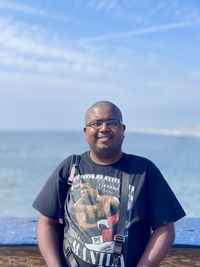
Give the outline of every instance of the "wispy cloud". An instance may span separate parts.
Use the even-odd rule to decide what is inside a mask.
[[[121,32],[109,34],[107,35],[101,35],[85,39],[83,39],[79,42],[82,44],[94,43],[103,42],[115,39],[130,37],[148,34],[152,33],[165,31],[169,30],[173,30],[181,28],[191,27],[196,25],[200,25],[200,18],[199,20],[195,20],[178,22],[174,23],[164,24],[157,26],[146,27],[144,28],[128,31]]]
[[[38,7],[31,6],[27,4],[22,4],[18,2],[15,2],[7,0],[1,0],[0,3],[0,10],[14,11],[19,12],[23,14],[29,15],[37,17],[41,17],[46,18],[63,21],[68,21],[70,20],[68,16],[62,16],[61,14],[57,15],[55,12],[53,13],[42,10],[42,8]]]
[[[132,1],[128,0],[119,1],[99,0],[88,0],[86,7],[87,6],[95,12],[107,14],[114,19],[116,19],[121,22],[126,22],[131,23],[136,26],[145,27],[158,24],[162,20],[163,24],[189,20],[197,20],[200,16],[200,10],[198,5],[193,1],[185,1],[185,3],[181,0],[172,1],[168,0],[156,1],[158,0],[136,0]]]
[[[106,11],[114,9],[116,6],[118,1],[116,0],[90,0],[88,4],[88,5],[90,8],[94,8],[98,11],[102,11],[102,10]]]
[[[166,119],[174,106],[172,118],[178,109],[182,111],[180,116],[184,121],[186,116],[190,117],[188,121],[191,122],[190,107],[199,116],[196,110],[199,106],[199,58],[198,41],[200,18],[200,5],[194,1],[148,0],[88,0],[64,1],[48,0],[44,1],[36,0],[25,1],[17,0],[0,0],[0,93],[1,97],[0,114],[1,128],[6,127],[10,128],[22,126],[26,129],[26,123],[32,127],[32,122],[35,121],[35,128],[42,126],[48,119],[51,126],[53,116],[55,120],[55,128],[60,114],[64,114],[64,120],[69,121],[69,125],[73,125],[69,110],[73,110],[74,114],[78,112],[77,121],[80,121],[80,107],[102,98],[107,98],[121,104],[126,111],[131,124],[135,124],[135,120],[138,119],[138,126],[142,123],[152,126],[161,110],[165,113]],[[191,31],[187,31],[187,37],[182,30],[181,38],[177,38],[175,30],[181,29],[194,27]],[[155,38],[157,32],[166,32],[163,39]],[[40,120],[45,108],[48,111],[44,120]],[[133,120],[131,114],[138,114],[138,110],[141,111],[139,117]],[[152,121],[148,115],[152,111]],[[133,38],[144,35],[145,38]],[[161,114],[161,123],[165,122]],[[59,126],[63,128],[63,121]],[[175,123],[180,121],[179,116]],[[60,113],[59,108],[64,110]],[[171,31],[169,35],[167,31]]]
[[[10,10],[19,11],[26,14],[41,16],[49,16],[48,13],[42,11],[31,6],[29,6],[25,4],[16,3],[9,1],[1,1],[0,4],[0,9],[5,9]]]
[[[104,72],[111,73],[115,71],[124,69],[123,63],[114,64],[113,59],[109,61],[101,60],[106,55],[101,51],[96,50],[74,45],[73,43],[66,43],[61,40],[56,39],[55,41],[53,35],[50,39],[45,37],[41,28],[29,27],[21,22],[18,23],[9,18],[0,18],[0,33],[1,31],[0,40],[0,69],[19,73],[20,72],[24,73],[24,75],[28,73],[41,73],[45,74],[50,73],[54,76],[71,76],[76,75],[76,77],[82,77],[85,75],[92,79],[97,76],[101,76]],[[107,54],[106,58],[110,57]],[[100,60],[102,64],[99,64]]]

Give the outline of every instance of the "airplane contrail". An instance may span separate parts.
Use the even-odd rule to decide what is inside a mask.
[[[102,35],[85,39],[82,39],[80,43],[84,44],[85,43],[95,43],[100,42],[107,41],[124,37],[136,36],[158,32],[169,30],[194,26],[200,24],[200,20],[193,20],[191,21],[185,21],[167,24],[163,24],[159,26],[153,26],[140,29],[115,33],[106,35]]]

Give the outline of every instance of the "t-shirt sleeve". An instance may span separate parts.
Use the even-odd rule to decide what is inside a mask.
[[[184,211],[172,190],[157,167],[151,162],[150,163],[148,167],[147,178],[147,184],[148,200],[150,212],[149,213],[151,225],[153,230],[154,230],[161,226],[171,222],[173,221],[174,222],[185,216],[185,212]]]
[[[68,188],[67,181],[70,160],[68,158],[62,162],[61,163],[55,170],[46,182],[45,184],[33,203],[33,207],[37,210],[43,215],[53,219],[59,220],[60,216],[60,211],[62,208],[63,203],[65,200]]]

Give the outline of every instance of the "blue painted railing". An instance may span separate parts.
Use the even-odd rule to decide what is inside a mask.
[[[37,218],[0,218],[0,246],[36,246],[37,244],[36,234]],[[173,247],[176,248],[200,248],[200,218],[184,218],[175,223],[176,231],[176,238]]]
[[[36,246],[37,244],[36,234],[37,218],[0,218],[0,246]]]

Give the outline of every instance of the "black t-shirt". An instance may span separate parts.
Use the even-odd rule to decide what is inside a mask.
[[[89,151],[81,155],[79,166],[79,173],[75,177],[71,189],[67,184],[67,179],[69,172],[71,157],[69,157],[61,163],[50,177],[34,202],[33,207],[37,209],[40,213],[51,218],[56,219],[63,218],[66,222],[65,237],[72,248],[78,259],[83,260],[85,266],[109,266],[112,264],[113,238],[116,232],[116,227],[119,217],[119,212],[120,194],[122,174],[124,172],[128,173],[130,179],[129,184],[128,203],[126,215],[127,226],[126,233],[127,238],[126,247],[127,249],[126,266],[135,266],[139,260],[151,235],[151,231],[163,225],[179,219],[185,215],[183,210],[169,186],[156,166],[148,159],[133,155],[124,154],[119,161],[110,165],[101,165],[94,163],[90,158]],[[66,212],[64,217],[63,207],[69,189],[69,201],[67,201],[65,206]]]

